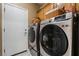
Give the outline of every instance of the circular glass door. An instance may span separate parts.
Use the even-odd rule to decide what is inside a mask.
[[[28,39],[32,44],[35,40],[35,32],[33,27],[29,27],[31,28],[28,30]]]
[[[48,55],[55,56],[60,56],[65,54],[67,50],[68,46],[68,40],[66,35],[64,31],[63,32],[63,28],[62,30],[59,26],[55,25],[53,25],[49,24],[51,25],[46,25],[41,31],[41,45],[44,50]]]

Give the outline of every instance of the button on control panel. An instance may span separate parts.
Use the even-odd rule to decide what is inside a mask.
[[[70,25],[63,25],[60,27],[68,27]]]

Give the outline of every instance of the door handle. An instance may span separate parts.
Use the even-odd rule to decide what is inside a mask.
[[[24,30],[27,31],[27,29]]]
[[[27,31],[27,29],[26,28],[24,34],[26,37]]]

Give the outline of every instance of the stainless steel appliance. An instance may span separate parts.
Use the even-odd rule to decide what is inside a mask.
[[[36,41],[37,35],[37,24],[33,24],[32,27],[31,25],[28,31],[28,47],[32,56],[37,56],[37,45]]]

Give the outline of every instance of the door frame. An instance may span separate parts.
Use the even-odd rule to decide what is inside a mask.
[[[6,28],[4,27],[4,20],[6,20],[4,19],[4,15],[5,15],[5,5],[7,4],[8,5],[24,10],[26,12],[27,9],[27,21],[26,24],[28,28],[28,8],[23,8],[23,7],[16,5],[12,3],[2,3],[2,56],[6,55],[4,53],[5,53],[5,46],[4,46],[4,28]],[[27,34],[27,38],[28,38],[28,34]],[[27,30],[27,33],[28,33],[28,30]],[[27,28],[27,29],[29,29]],[[27,40],[28,41],[28,39]]]

